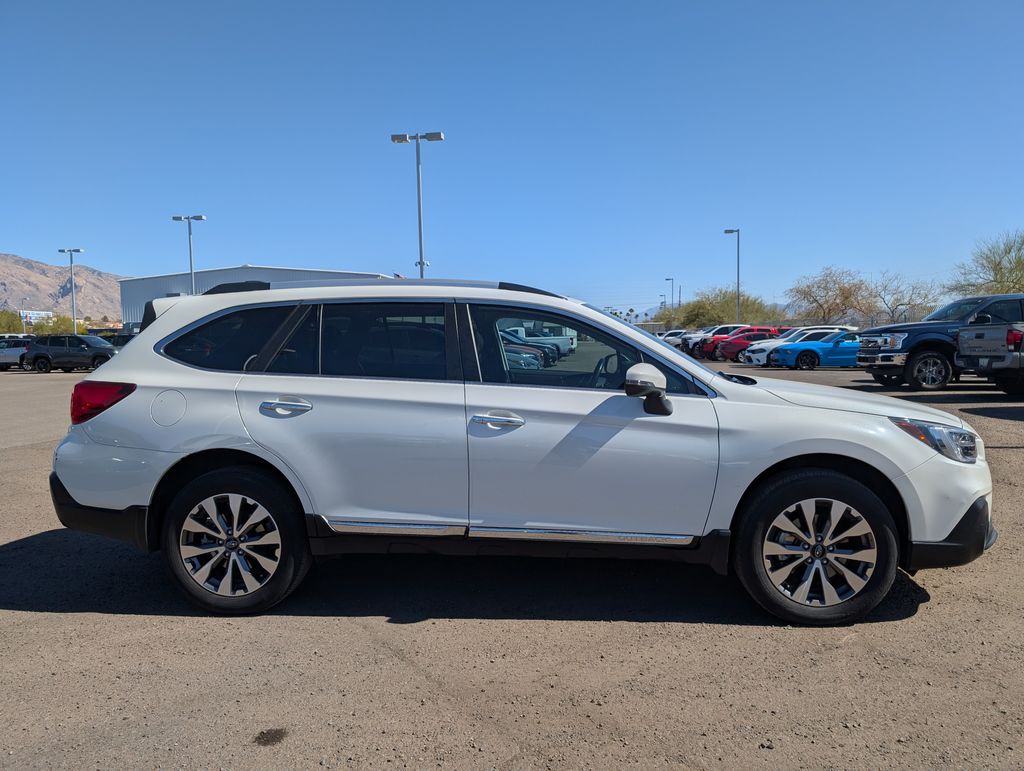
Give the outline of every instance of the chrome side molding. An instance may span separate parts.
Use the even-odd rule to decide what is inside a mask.
[[[489,527],[475,527],[471,526],[468,533],[469,537],[527,540],[560,541],[573,541],[577,542],[663,545],[685,546],[690,545],[695,541],[696,536],[622,532],[552,529]]]
[[[459,525],[424,523],[394,523],[367,521],[353,521],[327,517],[320,514],[320,518],[331,531],[340,534],[370,534],[393,535],[434,536],[464,536],[467,530],[467,526]]]
[[[608,543],[650,545],[689,546],[696,542],[696,536],[682,535],[560,529],[465,526],[437,523],[395,523],[368,521],[353,521],[319,515],[320,520],[333,532],[339,534],[389,535],[439,537],[467,536],[473,538],[485,538],[546,541],[566,541],[584,543]]]

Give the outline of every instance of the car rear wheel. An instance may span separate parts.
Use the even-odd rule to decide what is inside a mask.
[[[50,360],[44,357],[36,359],[33,366],[36,372],[41,373],[48,373],[51,371],[52,367]]]
[[[191,481],[171,501],[163,522],[162,545],[167,567],[179,586],[193,603],[212,612],[226,614],[245,614],[265,611],[285,598],[301,583],[312,562],[301,509],[290,492],[275,480],[253,468],[241,466],[211,471]]]
[[[949,382],[953,373],[953,368],[948,358],[940,351],[926,350],[912,355],[907,363],[905,378],[909,385],[918,390],[938,390],[944,388]]]
[[[813,370],[819,365],[819,359],[817,354],[812,351],[803,351],[797,356],[796,363],[796,368],[806,370]]]
[[[91,365],[93,369],[97,368],[108,361],[109,361],[109,357],[105,356],[97,356],[92,359]]]
[[[898,559],[897,531],[892,516],[878,496],[859,481],[833,470],[809,469],[787,473],[765,484],[741,513],[732,565],[745,588],[765,610],[787,621],[811,625],[842,624],[860,619],[878,605],[888,592],[894,580]]]

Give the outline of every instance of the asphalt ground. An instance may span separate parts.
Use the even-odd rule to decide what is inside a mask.
[[[160,555],[145,555],[119,543],[61,528],[49,501],[47,478],[53,448],[66,429],[70,388],[82,375],[0,372],[0,767],[436,767],[477,768],[669,766],[734,767],[1024,767],[1024,591],[1022,587],[1024,406],[973,378],[935,395],[883,390],[858,371],[744,372],[777,376],[901,396],[961,415],[983,435],[995,481],[995,516],[1001,539],[982,559],[960,568],[899,575],[892,593],[864,623],[838,628],[796,628],[779,623],[756,608],[734,580],[719,578],[705,568],[660,563],[364,556],[322,562],[288,602],[261,618],[217,618],[194,610],[167,581]]]

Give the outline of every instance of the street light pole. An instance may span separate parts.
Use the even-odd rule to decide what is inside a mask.
[[[740,228],[733,229],[724,229],[723,234],[736,234],[736,324],[741,323],[741,305],[740,282]]]
[[[25,296],[22,300],[22,311],[21,316],[23,331],[23,335],[27,335],[26,316],[26,306],[29,298]]]
[[[425,261],[424,254],[423,219],[422,180],[420,140],[433,141],[444,141],[443,132],[429,132],[421,134],[397,134],[391,135],[391,141],[397,144],[415,141],[415,151],[417,199],[418,233],[419,259],[415,264],[419,267],[419,278],[424,279],[425,269],[429,264]]]
[[[675,307],[675,288],[674,277],[672,278],[666,278],[665,280],[670,282],[670,291],[669,296],[671,304]]]
[[[193,253],[192,224],[193,221],[207,221],[206,215],[175,215],[171,217],[173,221],[182,221],[187,222],[189,265],[191,292],[192,296],[196,295],[195,277]]]
[[[72,334],[77,333],[77,316],[76,293],[74,271],[74,254],[84,252],[83,248],[60,248],[57,252],[68,254],[69,258],[72,308]]]

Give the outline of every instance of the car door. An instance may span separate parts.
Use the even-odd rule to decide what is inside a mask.
[[[48,350],[54,367],[66,367],[71,366],[69,359],[68,340],[68,336],[51,336],[49,340]]]
[[[259,372],[246,372],[237,383],[236,394],[243,421],[254,441],[283,460],[302,481],[317,513],[323,515],[334,530],[354,532],[395,532],[399,525],[423,534],[464,533],[468,522],[468,454],[466,436],[464,391],[452,303],[432,302],[340,302],[308,307],[276,351],[263,351],[251,365]]]
[[[856,333],[846,333],[840,340],[839,345],[834,347],[831,359],[833,366],[856,366],[856,359],[859,349],[859,335]]]
[[[471,305],[472,337],[462,347],[475,353],[464,365],[469,439],[470,536],[591,540],[654,541],[702,534],[714,492],[718,461],[718,422],[711,399],[687,377],[652,359],[670,378],[671,416],[645,414],[642,399],[625,396],[623,389],[626,368],[650,357],[609,331],[572,317],[527,306]],[[576,352],[544,370],[518,370],[505,359],[499,331],[506,326],[524,326],[523,322],[560,324],[576,332]]]

